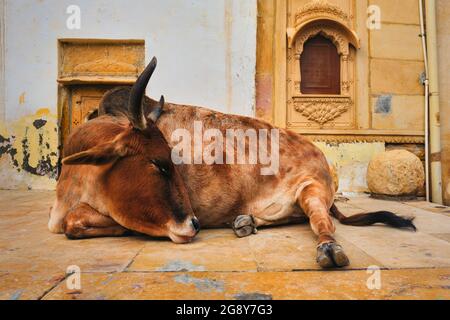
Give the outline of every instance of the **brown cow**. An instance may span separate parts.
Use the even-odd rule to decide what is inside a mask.
[[[146,86],[156,66],[155,58],[139,78],[134,86],[128,91],[130,99],[124,102],[124,108],[128,107],[129,117],[117,118],[110,116],[102,116],[82,125],[73,132],[68,139],[64,149],[65,156],[61,174],[57,186],[57,198],[50,212],[49,229],[56,233],[65,233],[68,238],[74,239],[91,237],[124,235],[130,230],[153,236],[167,236],[177,243],[189,242],[199,232],[199,224],[194,215],[182,178],[172,162],[170,149],[164,137],[153,122],[155,115],[151,113],[144,117],[142,110],[142,101]],[[162,97],[157,108],[162,108],[164,101]]]
[[[279,171],[273,175],[261,175],[261,164],[232,165],[228,164],[180,164],[178,168],[187,188],[193,210],[204,227],[232,226],[238,236],[246,236],[256,231],[256,227],[282,224],[309,220],[312,230],[318,237],[317,262],[323,267],[340,267],[348,265],[349,261],[343,250],[335,241],[333,235],[335,231],[331,214],[344,224],[363,226],[378,223],[384,223],[394,227],[415,229],[411,218],[402,218],[390,212],[384,211],[362,214],[346,217],[340,213],[334,204],[335,188],[325,156],[314,144],[304,137],[288,130],[279,129]],[[162,109],[157,101],[144,97],[144,109],[146,114],[160,115],[156,123],[170,144],[174,133],[182,127],[194,136],[193,128],[196,121],[201,122],[204,130],[217,129],[225,136],[228,129],[239,129],[274,130],[273,126],[266,122],[246,117],[224,114],[199,107],[173,104],[167,103]],[[129,111],[123,106],[130,96],[130,87],[119,87],[104,94],[98,114],[110,114],[119,118],[129,117]],[[232,146],[226,145],[223,152],[236,151],[236,145]],[[273,144],[269,144],[268,149],[274,150]]]

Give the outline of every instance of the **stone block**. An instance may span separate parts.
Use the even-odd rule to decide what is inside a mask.
[[[411,60],[416,60],[423,61],[423,54],[420,35],[420,26],[415,25],[387,24],[383,24],[380,30],[372,30],[370,33],[370,56],[378,58],[398,59]]]
[[[370,65],[371,73],[370,77],[371,81],[371,94],[386,94],[409,95],[424,95],[424,88],[420,81],[420,76],[424,71],[424,66],[423,62],[382,59],[371,59]]]

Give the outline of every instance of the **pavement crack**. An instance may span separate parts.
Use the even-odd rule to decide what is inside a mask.
[[[130,260],[130,261],[121,272],[126,272],[130,271],[128,270],[129,268],[132,264],[138,255],[142,252],[145,247],[145,243]]]
[[[58,281],[49,288],[43,292],[43,294],[38,297],[37,300],[41,300],[54,289],[58,286],[63,282],[67,280],[67,278],[71,275],[66,273],[63,277],[61,277],[59,281]]]

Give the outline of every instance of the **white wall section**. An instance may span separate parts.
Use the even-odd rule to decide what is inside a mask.
[[[145,39],[147,62],[154,55],[158,57],[158,68],[150,84],[148,94],[155,97],[164,94],[169,102],[174,102],[206,106],[222,111],[253,116],[254,102],[254,80],[256,61],[256,21],[257,9],[256,0],[197,0],[193,1],[177,0],[110,0],[106,1],[76,0],[7,0],[6,30],[6,116],[9,121],[34,112],[37,108],[48,107],[56,113],[57,87],[57,38],[68,38]],[[66,26],[68,5],[78,5],[81,10],[81,30],[68,30]],[[23,104],[17,105],[21,95]]]

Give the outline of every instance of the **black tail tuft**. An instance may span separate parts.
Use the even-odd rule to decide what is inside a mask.
[[[341,223],[345,225],[360,226],[367,226],[372,225],[376,223],[383,223],[387,225],[391,226],[395,228],[408,229],[415,231],[417,230],[413,223],[414,217],[402,217],[388,211],[380,211],[368,213],[364,213],[358,214],[348,217],[344,216],[338,209],[333,203],[333,205],[330,210],[333,216],[337,218]]]

